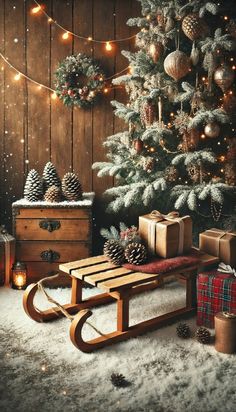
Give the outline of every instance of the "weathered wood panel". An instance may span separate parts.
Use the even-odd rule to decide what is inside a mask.
[[[11,202],[22,196],[24,177],[24,165],[25,159],[24,155],[25,133],[26,84],[24,79],[14,80],[17,72],[5,66],[5,107],[4,124],[5,128],[4,132],[5,142],[5,177],[4,181],[5,203],[6,211],[10,216],[11,206]],[[25,9],[24,2],[16,2],[13,0],[5,1],[5,55],[20,71],[25,72],[26,67],[25,62],[25,32],[26,28],[25,21]],[[14,18],[14,24],[12,21]]]
[[[92,191],[92,168],[87,166],[92,164],[93,150],[92,152],[93,132],[93,109],[88,109],[84,110],[79,108],[74,108],[73,119],[73,170],[79,175],[82,185],[84,191]],[[79,6],[74,8],[73,23],[74,32],[88,38],[93,36],[93,0],[81,0]],[[74,38],[74,54],[82,53],[93,56],[93,44],[86,40]]]
[[[4,181],[4,175],[5,177],[4,168],[4,145],[5,141],[4,136],[4,94],[5,90],[4,79],[4,66],[2,60],[0,63],[0,222],[4,221],[5,210]],[[4,43],[5,39],[4,34],[4,17],[5,13],[4,0],[0,0],[0,50],[4,53]]]
[[[29,169],[34,168],[41,173],[47,160],[50,158],[50,114],[49,105],[50,95],[48,91],[30,82],[27,83],[28,89],[28,151]],[[29,1],[27,5],[27,15],[29,16],[27,20],[27,71],[28,75],[38,82],[48,86],[50,85],[50,25],[44,15],[40,14],[33,16],[30,11],[35,5],[34,1]],[[47,9],[51,10],[51,0],[44,2]]]
[[[113,178],[98,178],[91,168],[93,162],[106,159],[103,143],[107,136],[125,127],[122,121],[114,119],[110,101],[115,97],[119,100],[125,100],[124,90],[120,89],[115,94],[113,89],[101,96],[99,102],[90,110],[66,108],[58,99],[52,101],[50,92],[22,78],[18,82],[14,80],[15,72],[1,61],[0,68],[5,67],[0,72],[0,159],[1,223],[7,223],[11,229],[11,203],[22,196],[26,174],[30,168],[35,168],[41,173],[45,163],[51,159],[55,164],[61,177],[70,169],[78,173],[85,191],[95,190],[98,199],[96,213],[99,221],[104,222],[104,212],[102,194],[107,187],[113,184]],[[105,45],[87,41],[88,36],[101,40],[108,40],[128,36],[135,31],[126,26],[126,20],[133,15],[139,14],[137,10],[140,6],[136,0],[66,0],[47,0],[43,3],[48,14],[67,29],[86,37],[84,41],[75,37],[67,40],[62,40],[63,31],[51,23],[43,13],[32,15],[31,10],[36,4],[32,0],[0,0],[0,49],[14,66],[40,83],[54,88],[54,73],[60,61],[70,54],[80,52],[93,56],[99,61],[107,76],[111,76],[127,66],[127,60],[120,55],[120,51],[132,47],[132,42],[119,43],[109,52],[105,50]]]
[[[72,168],[72,109],[66,107],[57,99],[55,100],[51,99],[51,159],[57,168],[60,175],[62,176]],[[51,50],[51,70],[52,86],[54,87],[55,72],[59,62],[67,56],[72,54],[72,43],[71,38],[64,40],[62,38],[63,31],[54,25],[52,25]],[[73,0],[67,1],[53,0],[53,18],[58,21],[61,25],[69,30],[72,30],[72,8]]]

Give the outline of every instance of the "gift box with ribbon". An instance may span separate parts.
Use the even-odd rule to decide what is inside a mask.
[[[188,216],[180,217],[178,212],[173,211],[166,215],[163,214],[155,210],[149,214],[139,217],[139,234],[144,241],[151,255],[158,255],[164,258],[168,258],[177,256],[187,252],[191,249],[192,243],[192,219]]]
[[[199,273],[197,279],[197,324],[200,326],[205,326],[210,328],[214,328],[214,318],[217,313],[222,312],[230,313],[236,315],[236,274],[234,269],[221,263],[219,266],[218,270],[214,270],[207,272]]]
[[[6,227],[0,226],[0,285],[9,285],[10,281],[11,273],[11,269],[13,264],[15,260],[15,238],[8,234],[8,233],[5,228]]]
[[[201,250],[212,255],[220,258],[220,260],[226,264],[230,265],[236,269],[236,232],[230,231],[226,231],[219,229],[213,228],[204,232],[200,234],[199,239],[199,246]]]

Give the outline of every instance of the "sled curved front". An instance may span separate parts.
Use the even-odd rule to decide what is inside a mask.
[[[36,308],[35,307],[33,301],[38,289],[38,285],[34,283],[32,284],[30,284],[25,291],[23,297],[23,307],[27,315],[32,319],[38,322],[43,322],[43,313]]]
[[[89,310],[81,310],[75,317],[71,324],[70,331],[70,336],[71,340],[75,347],[84,352],[88,353],[93,351],[104,347],[117,342],[124,340],[130,336],[129,331],[121,332],[122,331],[117,331],[107,334],[105,334],[89,341],[84,341],[82,338],[82,330],[83,326],[87,320],[93,313]]]

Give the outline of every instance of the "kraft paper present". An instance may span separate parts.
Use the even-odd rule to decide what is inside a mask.
[[[219,257],[222,262],[236,268],[236,232],[224,231],[224,230],[212,228],[213,229],[207,230],[199,235],[199,249],[214,256]]]
[[[9,235],[4,227],[0,226],[0,285],[9,285],[10,283],[11,272],[12,266],[15,260],[15,238],[10,235]]]
[[[158,255],[164,258],[170,258],[187,252],[191,249],[192,243],[192,221],[190,216],[179,217],[178,212],[172,212],[167,215],[164,215],[157,211],[154,211],[149,214],[139,217],[139,233],[146,245],[150,254],[154,255]]]

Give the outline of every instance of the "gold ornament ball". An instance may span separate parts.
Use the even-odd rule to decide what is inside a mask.
[[[227,91],[228,89],[232,84],[234,80],[234,73],[233,69],[229,66],[225,64],[224,64],[219,67],[216,70],[214,74],[214,80],[216,84],[220,87],[223,92]]]
[[[177,50],[168,55],[165,59],[164,62],[164,68],[166,73],[175,80],[177,81],[182,78],[186,75],[188,74],[190,67],[190,59],[184,52]]]
[[[220,132],[220,128],[218,124],[214,122],[207,123],[204,129],[204,133],[207,137],[211,138],[215,138],[219,136]]]
[[[194,41],[204,36],[208,31],[208,27],[204,20],[200,18],[197,14],[193,13],[188,15],[183,19],[182,24],[182,29],[184,33],[190,40]]]

